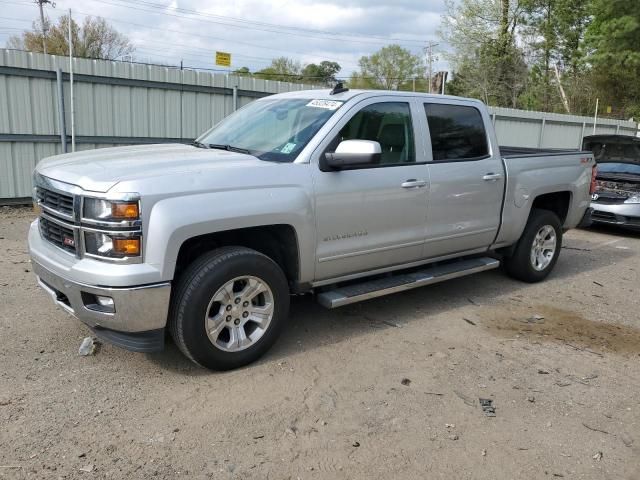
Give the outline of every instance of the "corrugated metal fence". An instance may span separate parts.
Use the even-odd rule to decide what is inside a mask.
[[[500,145],[536,148],[581,148],[583,136],[594,134],[594,117],[588,117],[529,111],[496,107],[489,107],[491,113]],[[595,134],[617,134],[634,136],[638,134],[638,124],[630,121],[597,118]]]
[[[76,150],[82,150],[121,145],[148,143],[189,142],[233,111],[255,99],[275,93],[316,88],[316,86],[243,77],[231,75],[121,62],[81,59],[74,59],[74,87]],[[44,157],[61,153],[61,122],[59,118],[56,72],[59,68],[62,72],[66,134],[70,135],[69,58],[0,49],[0,199],[31,197],[31,174],[37,162]]]
[[[76,150],[145,143],[189,142],[239,107],[257,98],[280,92],[317,88],[313,86],[165,67],[97,60],[74,59],[74,81]],[[61,132],[66,126],[66,134],[70,133],[68,58],[0,49],[0,199],[24,198],[31,196],[31,173],[37,162],[44,157],[61,153]],[[509,146],[577,148],[584,134],[592,134],[593,118],[496,108],[490,108],[500,143]],[[636,135],[636,123],[603,119],[598,121],[597,132]],[[61,71],[64,102],[64,122],[59,118],[57,70]]]

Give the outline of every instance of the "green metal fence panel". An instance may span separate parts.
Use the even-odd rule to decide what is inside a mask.
[[[276,93],[321,88],[317,86],[150,65],[74,58],[75,121],[77,150],[82,150],[129,144],[190,141],[231,113],[234,109],[233,88],[237,88],[237,108],[241,107],[260,97]],[[61,153],[56,76],[56,69],[62,69],[66,131],[69,136],[71,123],[70,90],[68,75],[69,61],[67,57],[0,49],[0,199],[31,197],[31,172],[41,158]],[[500,144],[533,147],[578,148],[584,135],[593,133],[593,118],[490,107]],[[596,132],[636,135],[639,127],[635,122],[604,119],[598,119]]]
[[[499,143],[505,146],[518,146],[536,148],[580,148],[584,136],[593,134],[594,118],[570,115],[540,112],[536,112],[496,107],[489,107],[494,123]],[[638,124],[634,122],[601,118],[597,119],[595,134],[607,134],[638,135]]]
[[[238,87],[238,108],[258,98],[274,93],[319,87],[238,77],[233,75],[180,69],[150,65],[74,58],[74,91],[75,127],[77,150],[81,150],[139,143],[190,141],[232,112],[234,107],[233,88]],[[64,73],[64,86],[65,125],[70,136],[71,115],[70,88],[68,79],[69,61],[67,57],[0,49],[0,199],[31,197],[31,174],[39,159],[61,153],[56,76],[56,69],[60,68]]]

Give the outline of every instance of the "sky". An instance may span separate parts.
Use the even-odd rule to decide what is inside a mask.
[[[358,59],[392,43],[398,43],[415,54],[423,55],[427,41],[439,41],[437,31],[444,8],[444,0],[199,0],[57,0],[55,8],[47,5],[46,13],[52,20],[72,9],[73,18],[80,23],[88,15],[103,17],[119,31],[127,35],[136,48],[136,61],[177,65],[182,61],[186,67],[218,69],[215,63],[215,50],[232,53],[232,69],[248,66],[251,72],[266,67],[272,58],[284,56],[297,60],[303,65],[328,60],[338,62],[342,67],[339,77],[347,77],[358,68]],[[31,27],[31,22],[40,15],[34,0],[0,0],[0,45],[4,44],[9,36]],[[444,61],[437,60],[433,70],[443,69]]]

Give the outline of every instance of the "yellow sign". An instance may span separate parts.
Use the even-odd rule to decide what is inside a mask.
[[[231,54],[226,52],[224,52],[216,51],[216,65],[220,66],[229,67],[231,66]]]
[[[609,114],[612,113],[612,108],[611,106],[607,106],[606,112]]]

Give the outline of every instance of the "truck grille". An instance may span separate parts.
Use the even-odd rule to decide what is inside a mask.
[[[74,213],[73,208],[73,196],[71,195],[61,193],[41,187],[37,187],[36,192],[36,200],[42,205],[53,211],[72,218]]]
[[[41,216],[39,219],[39,225],[41,234],[44,239],[57,246],[67,251],[76,254],[76,243],[73,229],[51,221]]]

